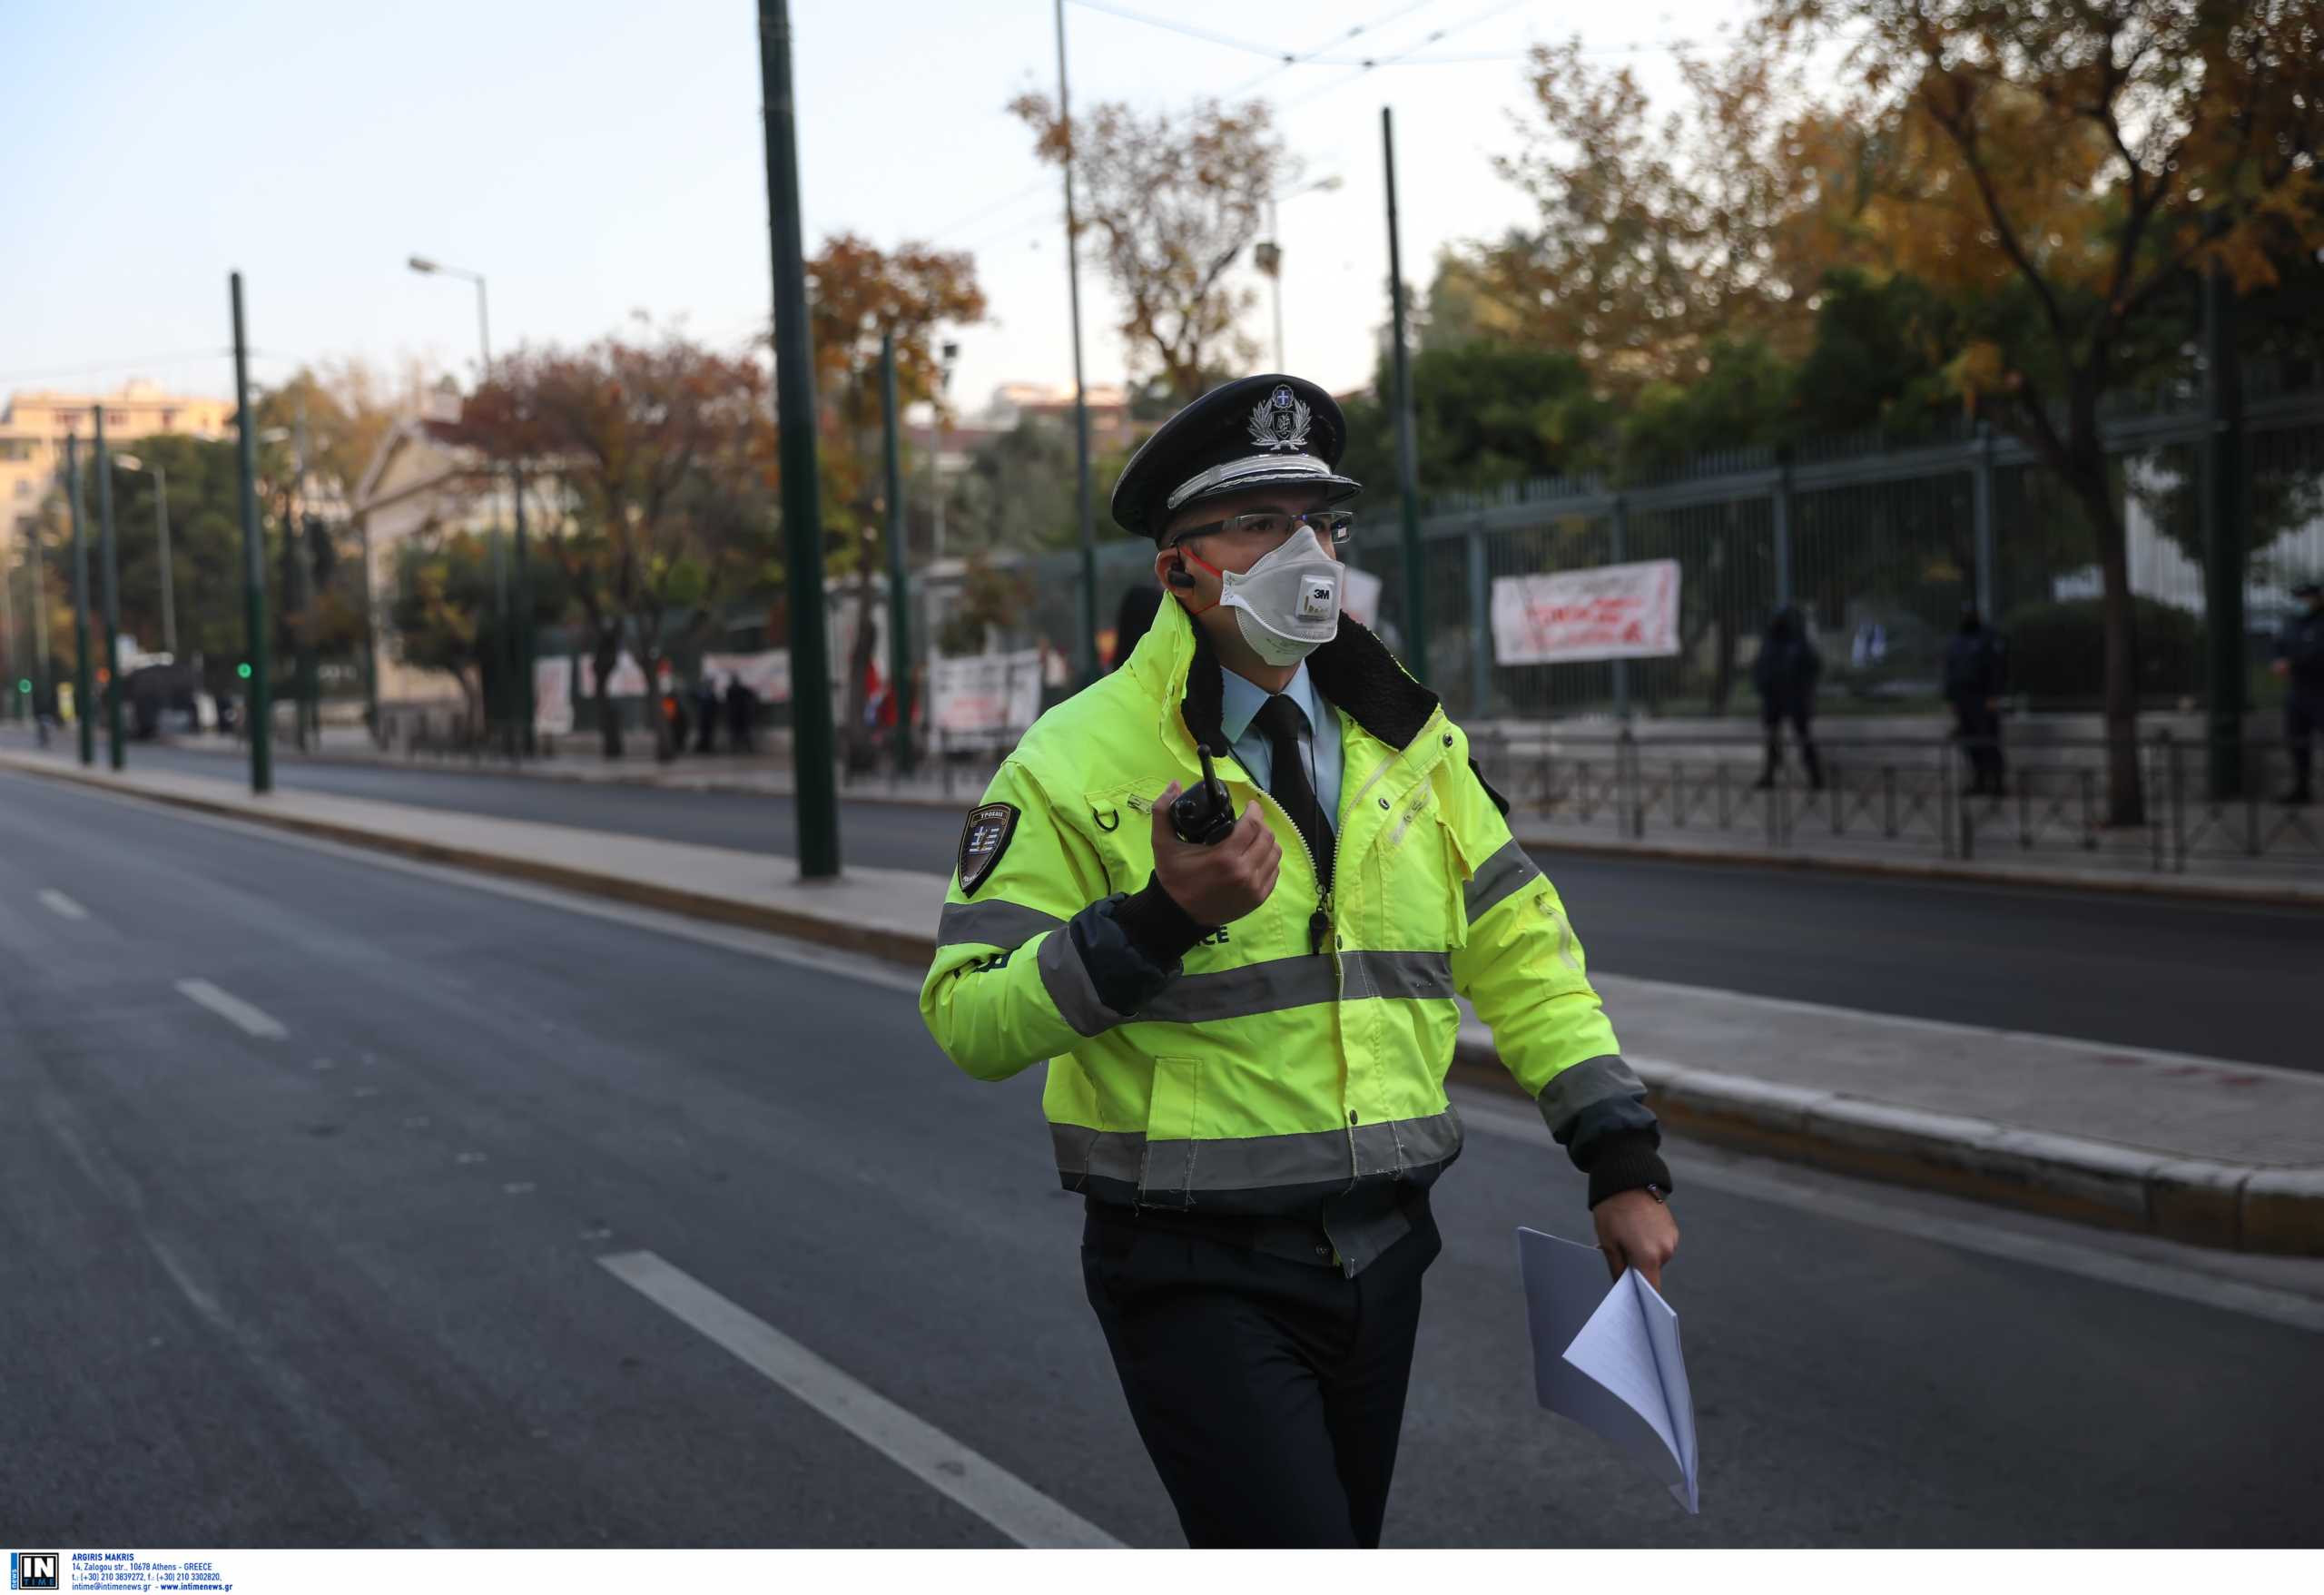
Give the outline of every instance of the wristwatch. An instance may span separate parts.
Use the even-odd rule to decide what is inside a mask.
[[[1649,1182],[1640,1187],[1652,1196],[1659,1205],[1667,1205],[1669,1192],[1665,1187],[1656,1183]]]

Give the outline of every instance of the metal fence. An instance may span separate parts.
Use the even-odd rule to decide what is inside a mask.
[[[2289,772],[2283,743],[2258,740],[2242,744],[2244,799],[2222,802],[2205,797],[2206,746],[2162,730],[2140,746],[2148,822],[2126,828],[2108,824],[2104,741],[2060,739],[2035,749],[2007,749],[2011,767],[2000,794],[1974,792],[1959,743],[1926,737],[1828,740],[1819,743],[1820,781],[1807,780],[1795,749],[1770,773],[1761,741],[1728,734],[1644,740],[1628,727],[1616,733],[1561,730],[1525,741],[1497,733],[1472,743],[1480,768],[1512,803],[1510,823],[1521,837],[1697,844],[1708,850],[1921,856],[1965,861],[2048,856],[2121,869],[2183,873],[2190,864],[2261,861],[2275,873],[2324,864],[2324,809],[2273,802]]]

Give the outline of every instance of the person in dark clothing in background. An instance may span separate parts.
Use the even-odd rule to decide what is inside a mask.
[[[1767,752],[1762,774],[1755,785],[1761,790],[1773,787],[1782,759],[1780,725],[1788,719],[1797,735],[1811,788],[1821,790],[1824,781],[1820,760],[1812,738],[1815,686],[1822,664],[1796,607],[1787,605],[1776,611],[1761,640],[1752,670],[1753,683],[1761,698]]]
[[[1158,612],[1162,596],[1159,589],[1150,585],[1141,584],[1126,590],[1118,606],[1115,634],[1108,670],[1118,668],[1147,632]]]
[[[2285,736],[2292,771],[2292,783],[2280,799],[2286,804],[2307,804],[2313,799],[2311,782],[2315,736],[2324,726],[2324,585],[2311,580],[2293,586],[2292,596],[2304,601],[2304,609],[2285,619],[2276,641],[2272,672],[2288,682],[2285,709]]]
[[[757,704],[756,694],[743,680],[739,673],[730,674],[724,697],[730,751],[738,754],[754,752],[754,724]]]
[[[2005,795],[2005,764],[2001,743],[2000,702],[2006,686],[2006,647],[2000,635],[1985,625],[1974,603],[1964,604],[1958,629],[1946,646],[1944,667],[1944,690],[1956,717],[1955,734],[1965,751],[1973,773],[1969,795]]]
[[[713,673],[706,669],[698,679],[694,691],[694,714],[697,728],[694,752],[706,755],[714,752],[719,705],[719,695]]]

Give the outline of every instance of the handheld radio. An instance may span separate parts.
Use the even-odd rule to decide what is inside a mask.
[[[1181,841],[1192,845],[1213,846],[1231,832],[1237,822],[1229,793],[1216,777],[1208,747],[1197,743],[1203,778],[1196,786],[1184,792],[1172,802],[1169,818],[1174,832]]]

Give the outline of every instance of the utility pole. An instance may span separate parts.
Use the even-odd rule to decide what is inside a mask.
[[[2215,262],[2203,275],[2203,626],[2210,654],[2211,701],[2206,717],[2210,744],[2210,794],[2217,800],[2243,796],[2243,713],[2246,690],[2243,627],[2244,549],[2250,540],[2249,499],[2244,496],[2250,478],[2243,431],[2243,375],[2235,354],[2235,286]]]
[[[15,631],[14,610],[15,584],[8,566],[9,548],[0,546],[0,658],[4,658],[7,679],[5,684],[9,718],[24,718],[24,700],[28,694],[28,688],[21,688],[19,683],[28,680],[20,674],[20,664]]]
[[[801,232],[795,120],[787,0],[759,0],[758,13],[775,327],[777,401],[793,686],[794,783],[800,866],[804,880],[836,879],[841,865],[816,443],[817,420]]]
[[[238,271],[230,274],[238,416],[239,497],[243,535],[246,638],[249,692],[244,708],[251,749],[251,777],[253,794],[265,795],[272,790],[271,754],[271,647],[267,631],[263,548],[256,487],[256,438],[258,427],[247,376],[247,350],[241,277]]]
[[[1069,301],[1076,400],[1077,497],[1081,556],[1082,621],[1081,631],[1081,680],[1084,686],[1098,680],[1096,567],[1094,518],[1091,487],[1090,440],[1082,347],[1078,257],[1078,219],[1074,192],[1073,162],[1076,157],[1069,106],[1063,0],[1054,0],[1059,87],[1059,114],[1065,132],[1066,158],[1063,163]]]
[[[301,752],[316,752],[320,742],[320,721],[314,639],[314,611],[315,596],[312,551],[304,492],[308,467],[306,415],[302,399],[294,409],[294,506],[290,519],[294,571],[298,582],[296,628],[297,743]]]
[[[1416,678],[1426,680],[1428,666],[1425,559],[1419,527],[1416,450],[1407,345],[1404,288],[1402,274],[1391,109],[1384,106],[1382,114],[1391,276],[1397,461],[1402,518],[1405,595],[1404,617],[1406,666]]]
[[[34,661],[33,674],[33,712],[39,745],[47,746],[47,724],[42,717],[54,697],[51,650],[49,646],[47,606],[45,600],[44,551],[38,522],[30,528],[32,584],[31,596]]]
[[[109,763],[114,772],[124,766],[121,684],[119,677],[118,634],[119,630],[118,569],[113,511],[112,461],[105,437],[102,399],[95,405],[95,435],[103,588],[103,694],[106,704]]]
[[[75,720],[78,732],[80,760],[84,767],[94,763],[94,723],[90,717],[92,678],[89,654],[88,603],[88,561],[84,520],[83,491],[76,434],[67,436],[67,468],[71,485],[70,509],[73,534],[75,654]]]
[[[891,698],[896,715],[894,743],[895,771],[900,777],[911,774],[913,763],[911,736],[911,615],[905,542],[905,521],[900,448],[901,427],[893,333],[882,335],[881,359],[886,520],[889,565]]]

